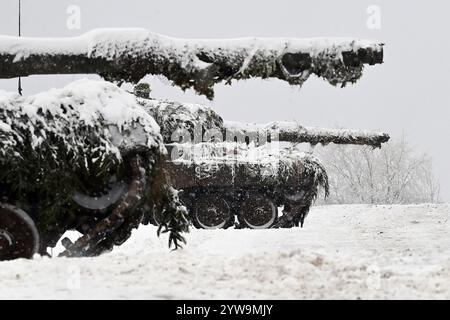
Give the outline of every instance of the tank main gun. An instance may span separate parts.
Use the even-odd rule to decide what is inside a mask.
[[[110,81],[136,83],[148,74],[164,76],[182,89],[193,88],[197,93],[206,95],[211,100],[214,95],[214,84],[224,81],[229,84],[233,80],[256,78],[275,78],[285,81],[291,85],[301,85],[313,74],[326,80],[331,84],[344,86],[348,83],[354,83],[362,76],[363,66],[383,63],[383,44],[377,41],[348,38],[260,38],[218,39],[182,39],[170,37],[151,32],[145,29],[96,29],[77,37],[65,38],[39,38],[0,36],[0,79],[43,74],[98,74]]]
[[[221,135],[220,140],[227,141],[249,142],[257,140],[261,144],[272,140],[295,143],[309,143],[313,145],[320,144],[326,145],[330,143],[341,144],[367,145],[377,149],[391,138],[387,133],[361,130],[335,129],[308,127],[304,127],[295,122],[274,122],[266,124],[252,124],[229,121],[224,121],[220,115],[210,108],[202,105],[138,98],[139,101],[154,118],[159,125],[165,143],[179,142],[177,132],[184,130],[190,135],[190,139],[195,143],[207,142],[207,131],[220,131]]]
[[[310,127],[305,127],[295,122],[273,122],[266,124],[250,124],[228,121],[224,121],[224,128],[227,132],[231,132],[236,136],[247,137],[258,136],[269,141],[276,136],[276,140],[294,143],[309,143],[313,145],[319,144],[326,145],[330,143],[339,144],[366,145],[376,148],[381,148],[382,144],[388,142],[390,138],[389,134],[381,132],[376,132],[361,130],[337,129]]]

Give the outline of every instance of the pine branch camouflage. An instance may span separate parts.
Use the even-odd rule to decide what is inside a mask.
[[[153,210],[158,210],[164,218],[160,227],[164,231],[169,232],[172,246],[178,247],[184,240],[180,233],[187,230],[188,224],[184,216],[185,212],[177,197],[175,190],[171,188],[164,167],[165,149],[161,143],[162,139],[154,127],[153,119],[144,112],[136,112],[126,121],[116,124],[107,121],[107,115],[90,110],[88,118],[83,108],[94,108],[91,97],[85,96],[79,86],[73,89],[54,93],[54,97],[43,99],[46,105],[40,105],[39,98],[24,99],[15,95],[2,95],[0,102],[0,194],[3,202],[14,204],[27,212],[36,223],[41,237],[41,251],[44,252],[48,246],[54,246],[62,234],[69,229],[76,229],[83,232],[98,221],[108,216],[111,207],[95,214],[79,206],[74,200],[73,195],[78,192],[96,197],[107,191],[112,178],[129,183],[129,167],[127,161],[136,153],[144,155],[146,178],[150,183],[144,193],[145,197],[129,214],[125,222],[110,239],[105,239],[97,246],[106,250],[115,244],[122,242],[130,235],[131,229],[143,221],[147,221]],[[102,93],[111,94],[111,91],[121,95],[129,95],[111,84],[87,81],[84,86],[96,86],[100,104]],[[143,135],[145,139],[134,139],[136,134]],[[53,103],[56,96],[59,104]],[[131,137],[134,144],[126,140]],[[130,101],[134,101],[134,97],[130,95]]]

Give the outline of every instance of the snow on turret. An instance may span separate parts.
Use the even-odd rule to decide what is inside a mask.
[[[46,139],[51,137],[60,141],[66,146],[69,151],[74,151],[76,154],[94,146],[85,143],[86,138],[96,142],[93,151],[105,154],[114,154],[120,159],[120,153],[133,148],[147,148],[158,147],[164,151],[158,125],[154,120],[136,101],[133,95],[108,82],[83,79],[72,83],[61,89],[54,89],[28,97],[22,97],[17,94],[2,92],[0,94],[0,150],[3,154],[7,153],[9,147],[13,147],[24,140],[25,136],[29,134],[32,140],[31,144],[34,148],[44,143]]]

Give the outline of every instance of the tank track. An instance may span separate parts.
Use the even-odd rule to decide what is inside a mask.
[[[318,190],[316,188],[307,193],[300,199],[294,202],[287,200],[285,196],[278,195],[268,190],[255,189],[251,190],[237,189],[233,190],[196,188],[180,191],[180,199],[187,208],[192,225],[198,229],[226,229],[230,228],[241,229],[259,229],[303,227],[304,221],[317,195]],[[154,216],[150,222],[154,225],[159,225],[159,218]]]

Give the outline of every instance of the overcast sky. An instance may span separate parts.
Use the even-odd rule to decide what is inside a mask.
[[[413,1],[318,0],[310,1],[280,0],[272,1],[252,0],[202,1],[94,0],[22,0],[23,12],[23,24],[22,31],[25,36],[74,36],[98,27],[142,27],[171,36],[194,38],[226,38],[248,36],[273,37],[300,37],[339,36],[376,39],[385,43],[385,64],[366,68],[363,78],[356,84],[343,89],[332,87],[324,81],[314,78],[306,82],[301,90],[276,80],[252,80],[235,83],[231,86],[217,85],[215,101],[211,102],[191,91],[184,93],[155,79],[151,80],[153,96],[211,105],[224,119],[254,122],[267,122],[277,120],[295,120],[307,126],[335,127],[339,126],[357,129],[373,129],[387,131],[396,139],[404,134],[409,142],[420,152],[428,152],[433,158],[435,169],[441,183],[443,200],[450,201],[450,80],[448,75],[450,71],[450,3],[446,1]],[[40,76],[23,79],[24,94],[29,94],[64,85],[79,76]],[[17,34],[17,0],[0,0],[0,34]],[[67,7],[77,5],[81,11],[81,29],[67,28]],[[380,8],[381,29],[367,28],[367,8],[374,4]],[[17,80],[0,80],[0,89],[16,90]]]

